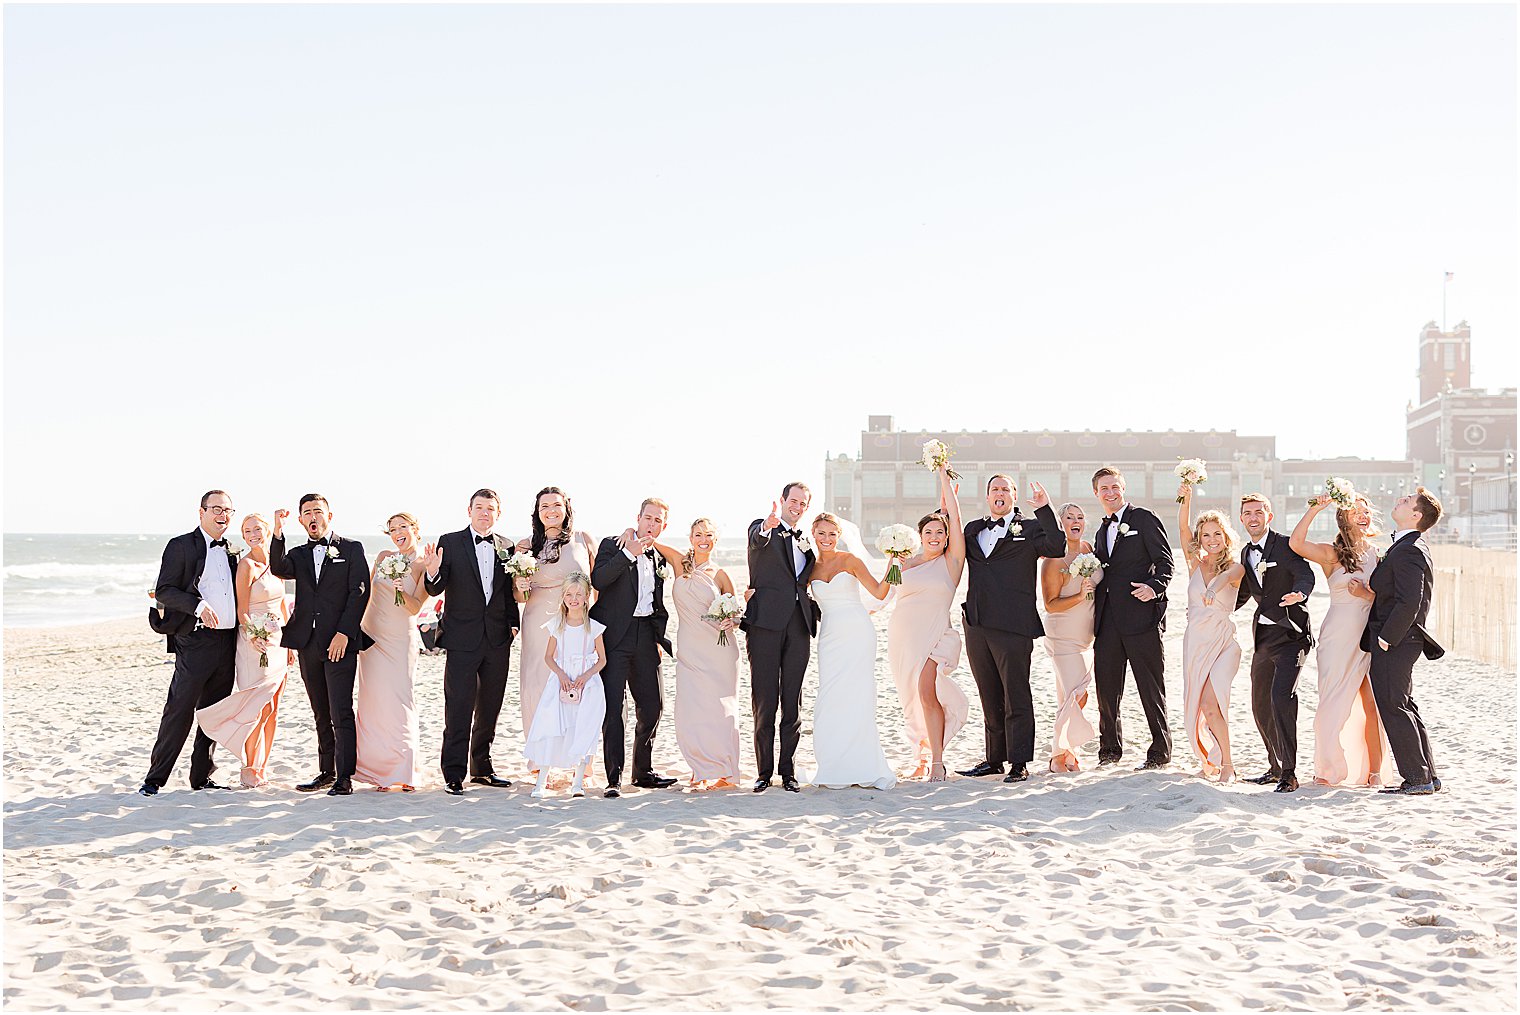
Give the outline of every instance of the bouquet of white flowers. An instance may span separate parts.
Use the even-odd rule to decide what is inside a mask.
[[[924,443],[922,447],[921,462],[931,472],[945,467],[948,478],[952,480],[959,480],[961,475],[948,468],[948,463],[953,454],[946,444],[936,438]]]
[[[1174,470],[1175,475],[1184,483],[1191,487],[1199,486],[1207,481],[1208,475],[1205,463],[1200,459],[1182,459]],[[1177,496],[1176,503],[1183,503],[1184,497]]]
[[[714,598],[702,619],[714,623],[719,623],[742,616],[745,608],[744,599],[733,593],[722,593]],[[719,630],[718,646],[728,645],[728,630]]]
[[[1331,502],[1338,510],[1353,510],[1355,506],[1356,491],[1351,481],[1341,477],[1332,477],[1327,479],[1324,492],[1329,495]],[[1307,501],[1308,506],[1313,507],[1317,501],[1314,497]]]
[[[267,612],[260,618],[256,620],[251,617],[246,620],[244,626],[245,633],[250,640],[263,640],[267,642],[279,629],[279,617],[271,612]],[[267,651],[262,651],[259,658],[258,665],[262,668],[267,668],[269,664]]]
[[[525,551],[517,551],[505,560],[504,565],[506,572],[514,578],[525,578],[530,579],[535,575],[539,565],[537,558]]]
[[[404,601],[402,589],[399,584],[410,572],[411,561],[399,552],[389,556],[379,564],[377,571],[380,576],[391,580],[397,583],[395,591],[395,605],[400,606]]]
[[[1088,579],[1100,572],[1104,566],[1094,553],[1082,553],[1073,559],[1069,567],[1069,573],[1083,580]],[[1090,592],[1085,597],[1087,601],[1093,601],[1094,593]]]
[[[910,527],[902,524],[894,524],[886,527],[879,533],[876,542],[877,549],[889,557],[890,565],[886,577],[887,582],[894,585],[902,583],[902,576],[898,561],[919,551],[920,543],[917,533]]]

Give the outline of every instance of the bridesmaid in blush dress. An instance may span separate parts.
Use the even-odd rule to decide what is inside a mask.
[[[234,583],[239,623],[236,646],[234,690],[228,697],[196,712],[196,720],[209,738],[243,759],[240,785],[250,788],[266,785],[265,769],[274,739],[279,702],[289,667],[295,665],[294,652],[281,648],[278,629],[268,641],[249,639],[245,624],[251,618],[260,618],[273,613],[281,627],[289,618],[284,582],[270,573],[268,551],[270,522],[255,513],[245,519],[240,530],[249,551],[237,565]],[[267,666],[259,666],[261,654],[269,660]]]
[[[1360,641],[1374,597],[1367,585],[1378,561],[1372,540],[1377,534],[1369,502],[1357,495],[1354,511],[1336,510],[1337,534],[1332,545],[1310,541],[1307,534],[1314,518],[1331,503],[1327,494],[1320,494],[1290,535],[1290,547],[1302,557],[1320,566],[1329,583],[1331,604],[1322,622],[1316,648],[1319,699],[1314,721],[1315,784],[1380,786],[1391,773],[1390,756],[1370,682],[1370,655],[1361,649]]]
[[[901,563],[902,578],[888,624],[888,659],[903,710],[905,735],[916,752],[918,767],[909,778],[923,778],[927,767],[929,782],[945,782],[947,775],[944,760],[945,746],[963,726],[970,711],[967,696],[951,675],[961,659],[961,638],[950,623],[951,606],[965,567],[966,549],[956,490],[952,487],[944,466],[937,470],[941,494],[941,509],[922,518],[918,523],[922,552]]]
[[[544,656],[551,636],[546,625],[560,617],[561,589],[565,579],[573,573],[591,573],[595,545],[588,534],[574,530],[572,505],[564,490],[548,485],[537,494],[531,522],[532,536],[517,543],[517,550],[531,553],[538,561],[538,569],[531,579],[516,581],[520,591],[527,585],[520,637],[520,704],[525,742],[529,736],[540,698],[550,685],[558,686],[558,679]]]
[[[1068,540],[1064,558],[1045,558],[1041,563],[1041,593],[1046,610],[1044,643],[1054,669],[1058,705],[1054,722],[1049,770],[1053,773],[1080,771],[1076,749],[1094,738],[1098,733],[1083,711],[1088,701],[1093,679],[1094,611],[1093,590],[1102,573],[1086,579],[1069,574],[1071,564],[1079,554],[1092,552],[1092,545],[1082,538],[1085,528],[1085,514],[1076,503],[1062,504],[1057,513]]]
[[[369,597],[360,627],[375,642],[359,654],[356,679],[356,780],[374,785],[381,791],[396,789],[410,793],[416,786],[419,743],[418,721],[413,692],[416,661],[421,649],[421,637],[414,620],[428,598],[423,585],[423,559],[433,548],[420,546],[420,525],[413,515],[403,512],[391,516],[386,527],[396,549],[384,551],[376,556]],[[402,603],[396,603],[398,581],[379,576],[380,563],[397,554],[409,563],[409,573],[398,582]]]
[[[734,619],[716,623],[704,619],[716,595],[735,593],[730,576],[710,561],[718,533],[712,520],[699,517],[689,529],[691,548],[684,555],[656,542],[655,546],[677,575],[671,587],[678,622],[675,664],[676,691],[674,713],[676,741],[691,771],[691,783],[696,790],[729,789],[738,787],[740,758],[738,710],[738,636]],[[726,632],[726,645],[719,645],[720,635]]]
[[[1190,574],[1187,603],[1187,623],[1183,644],[1185,722],[1190,745],[1202,764],[1201,774],[1227,784],[1236,778],[1231,756],[1228,721],[1230,687],[1240,665],[1242,655],[1233,614],[1244,569],[1237,559],[1238,538],[1224,516],[1218,511],[1203,511],[1194,525],[1190,520],[1193,487],[1185,482],[1179,486],[1179,534]]]

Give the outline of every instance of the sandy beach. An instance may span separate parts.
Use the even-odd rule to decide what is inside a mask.
[[[1364,789],[1306,787],[1291,796],[1246,785],[1219,787],[1196,778],[1181,724],[1181,608],[1173,606],[1167,637],[1174,765],[1164,772],[1136,772],[1144,745],[1127,743],[1126,765],[1096,773],[1093,743],[1082,755],[1085,772],[1055,777],[1036,768],[1028,783],[959,779],[940,785],[901,783],[895,791],[629,792],[624,798],[531,801],[521,780],[510,791],[476,788],[461,800],[442,794],[436,766],[416,795],[303,796],[290,787],[316,770],[310,710],[298,685],[286,697],[270,772],[274,785],[263,790],[191,793],[185,782],[187,749],[171,782],[155,800],[134,794],[146,764],[171,668],[160,641],[139,621],[5,632],[5,1004],[18,1009],[276,1008],[647,1010],[781,1008],[1514,1009],[1516,1000],[1516,802],[1514,673],[1455,657],[1416,670],[1417,694],[1442,760],[1445,791],[1434,798],[1389,798]],[[423,756],[437,759],[441,722],[441,659],[423,658],[417,669]],[[1238,767],[1253,775],[1265,765],[1242,668],[1231,708]],[[878,717],[889,757],[905,770],[910,761],[886,664],[883,618]],[[522,777],[521,737],[514,673],[498,739],[498,770]],[[1034,686],[1042,754],[1048,751],[1053,679],[1041,646],[1035,648]],[[981,757],[980,713],[964,667],[956,675],[973,700],[972,722],[949,748],[952,767]],[[670,664],[657,768],[686,775],[670,729]],[[1312,758],[1313,663],[1304,671],[1299,749]],[[805,702],[801,767],[811,764],[811,674]],[[1132,738],[1145,729],[1132,684],[1124,698]],[[746,766],[751,766],[747,673],[740,674]],[[1316,625],[1328,602],[1322,587],[1311,603]],[[219,753],[220,775],[236,779],[230,757]]]

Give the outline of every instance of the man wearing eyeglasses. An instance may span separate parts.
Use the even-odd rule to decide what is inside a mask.
[[[146,777],[138,793],[152,798],[167,783],[194,722],[195,711],[226,698],[234,685],[237,618],[233,580],[238,556],[225,537],[235,515],[230,496],[223,490],[211,490],[201,497],[199,527],[170,540],[164,549],[154,599],[164,612],[154,629],[168,637],[170,650],[175,654],[175,666]],[[196,731],[188,782],[193,790],[226,788],[212,781],[214,742],[201,730]]]

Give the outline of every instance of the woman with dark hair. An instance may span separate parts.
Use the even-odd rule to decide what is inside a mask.
[[[916,752],[917,768],[909,778],[926,778],[932,782],[945,782],[944,748],[968,719],[969,701],[951,675],[960,661],[961,641],[950,620],[951,605],[965,567],[966,546],[956,493],[943,466],[938,471],[942,508],[922,518],[918,524],[922,552],[901,564],[902,580],[888,625],[888,658],[904,713],[904,733]]]
[[[588,534],[576,531],[573,526],[573,508],[567,495],[559,487],[547,486],[537,494],[531,520],[532,536],[519,542],[518,549],[532,554],[538,560],[538,569],[531,579],[517,579],[522,583],[529,583],[521,626],[520,702],[525,742],[540,698],[547,687],[558,679],[544,657],[550,636],[546,625],[558,617],[563,583],[573,573],[590,574],[595,545]]]
[[[1354,510],[1336,510],[1337,534],[1332,544],[1309,541],[1308,532],[1314,518],[1331,503],[1328,494],[1319,495],[1290,535],[1290,549],[1323,570],[1330,588],[1331,604],[1322,622],[1316,649],[1319,699],[1314,721],[1315,784],[1324,785],[1380,785],[1390,756],[1370,682],[1371,656],[1359,644],[1373,602],[1368,584],[1379,559],[1371,540],[1378,534],[1369,502],[1358,494]]]

